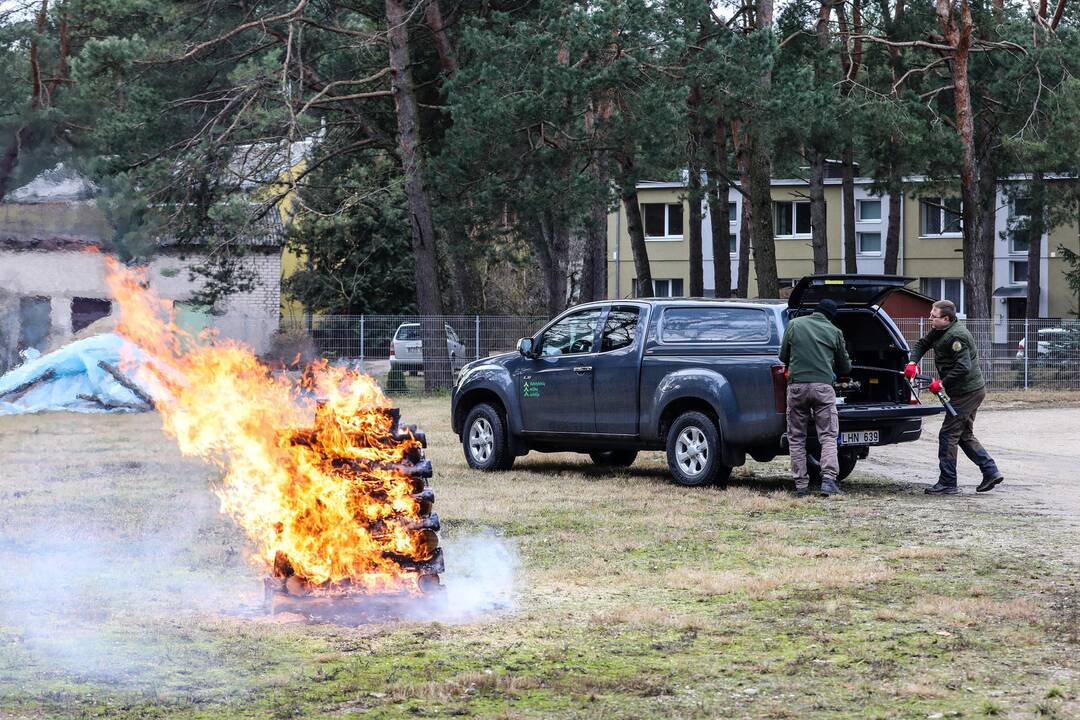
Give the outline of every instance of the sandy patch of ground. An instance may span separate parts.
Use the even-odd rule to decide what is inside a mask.
[[[1006,481],[989,493],[978,494],[973,491],[980,480],[980,472],[961,452],[958,457],[959,484],[966,497],[1005,510],[1012,508],[1041,512],[1063,518],[1080,526],[1080,407],[1052,407],[1048,408],[1008,408],[979,410],[974,432],[994,458]],[[880,473],[901,481],[934,483],[937,477],[937,437],[943,415],[925,422],[922,437],[916,442],[871,449],[869,459],[860,461],[856,471]]]

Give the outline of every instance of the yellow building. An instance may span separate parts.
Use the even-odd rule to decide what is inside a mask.
[[[912,288],[932,297],[953,299],[964,312],[962,241],[958,198],[931,196],[931,186],[920,178],[911,178],[902,197],[898,273],[915,279]],[[680,296],[689,292],[689,216],[684,183],[643,182],[637,186],[656,296]],[[773,215],[778,275],[783,286],[813,272],[808,182],[801,180],[775,179],[772,184]],[[998,325],[1026,315],[1027,244],[1009,232],[1010,218],[1023,214],[1025,208],[999,188],[995,230],[993,318]],[[1060,226],[1042,238],[1040,258],[1041,279],[1040,317],[1067,317],[1076,306],[1076,297],[1068,286],[1064,273],[1070,268],[1056,249],[1061,245],[1080,252],[1077,225]],[[855,179],[857,272],[873,274],[884,272],[884,248],[888,227],[889,196],[872,194],[869,178]],[[608,296],[612,298],[631,296],[636,274],[623,207],[608,219]],[[843,200],[839,178],[827,178],[825,186],[829,273],[844,272]],[[728,255],[733,287],[737,281],[737,251],[741,238],[740,217],[744,198],[736,188],[729,195],[731,241]],[[703,273],[705,296],[715,296],[711,227],[707,207],[704,203],[702,227]],[[749,279],[749,297],[757,296],[755,273],[751,256]]]

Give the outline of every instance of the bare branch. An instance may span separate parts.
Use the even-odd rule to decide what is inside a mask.
[[[200,54],[206,50],[216,46],[233,37],[247,30],[254,28],[259,28],[265,31],[269,23],[291,20],[299,16],[306,7],[308,0],[299,0],[298,4],[288,12],[265,18],[260,18],[238,25],[231,30],[210,40],[200,43],[181,56],[170,60],[170,62],[180,62],[188,60]]]

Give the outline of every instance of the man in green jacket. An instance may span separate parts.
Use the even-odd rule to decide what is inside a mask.
[[[913,378],[918,361],[929,351],[933,349],[937,371],[957,413],[955,417],[946,416],[939,433],[939,478],[937,483],[924,491],[929,494],[958,494],[956,461],[958,444],[969,459],[979,467],[983,478],[976,490],[981,493],[991,490],[1004,480],[993,459],[972,433],[977,410],[986,396],[985,383],[979,366],[976,344],[969,331],[957,321],[955,304],[947,300],[934,302],[930,316],[932,329],[912,346],[910,361],[905,374]]]
[[[812,417],[820,445],[821,491],[826,496],[843,494],[836,483],[839,470],[837,454],[838,417],[833,381],[852,370],[842,331],[831,323],[838,309],[834,300],[824,298],[811,315],[794,318],[787,324],[778,358],[787,366],[788,379],[787,394],[787,432],[792,471],[798,497],[809,495],[809,477],[807,469],[806,442],[809,423]]]

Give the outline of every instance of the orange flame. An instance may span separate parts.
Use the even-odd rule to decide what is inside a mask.
[[[411,434],[397,434],[387,398],[372,378],[325,364],[311,368],[301,384],[271,373],[245,346],[204,333],[197,338],[177,327],[170,304],[146,289],[145,275],[106,257],[109,286],[120,307],[119,332],[150,356],[139,363],[128,357],[123,366],[137,381],[155,389],[155,403],[163,418],[165,431],[174,436],[183,454],[203,458],[224,469],[224,477],[214,489],[225,512],[244,529],[254,545],[253,559],[264,569],[295,575],[318,592],[417,590],[417,572],[403,568],[397,557],[421,563],[434,553],[433,532],[413,529],[420,516],[419,486],[397,464],[421,445]]]

